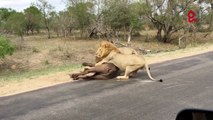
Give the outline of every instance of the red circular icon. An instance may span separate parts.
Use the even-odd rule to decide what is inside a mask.
[[[188,13],[188,21],[189,23],[196,22],[196,13],[192,10],[191,9]]]

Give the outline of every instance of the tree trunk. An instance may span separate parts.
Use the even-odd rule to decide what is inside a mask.
[[[210,17],[209,30],[212,31],[213,31],[213,3],[211,3],[211,10]]]
[[[170,32],[166,33],[165,33],[163,37],[163,42],[165,43],[169,43],[171,38],[171,36]]]
[[[123,38],[124,40],[128,39],[129,35],[129,32],[128,34],[127,29],[125,25],[124,27],[124,33]]]
[[[93,28],[89,35],[89,38],[96,37],[97,36],[97,32],[96,28]]]
[[[83,36],[84,30],[83,26],[81,29],[81,33],[80,37],[82,38]]]
[[[26,34],[29,35],[28,29],[27,31],[26,29]]]
[[[171,30],[173,30],[169,27],[169,28],[164,30],[163,29],[164,33],[162,41],[165,43],[169,43],[171,40],[170,41],[171,37],[171,33],[172,35]]]
[[[44,19],[45,26],[48,32],[48,39],[50,39],[50,31],[48,19],[45,17],[47,16],[44,10],[43,9],[44,17],[43,15]]]
[[[131,39],[131,33],[128,34],[128,39],[127,44],[130,45]]]
[[[50,39],[50,31],[48,21],[44,16],[45,24],[48,34],[48,39]]]
[[[163,39],[162,41],[165,43],[167,43],[171,42],[171,38],[173,27],[169,25],[165,27],[163,27],[164,34]]]
[[[49,27],[46,27],[48,32],[48,39],[50,39],[50,31]]]
[[[72,29],[73,28],[69,27],[69,35],[72,35]]]
[[[127,44],[130,45],[131,43],[130,44],[131,40],[132,27],[130,25],[129,34],[128,32],[128,37]]]
[[[31,32],[33,36],[34,34],[34,29],[32,27]]]
[[[21,40],[23,43],[24,39],[23,34],[20,34]]]
[[[158,29],[156,37],[158,41],[162,41],[162,27],[158,28]]]
[[[56,32],[57,36],[58,38],[59,36],[59,32],[58,28],[55,28],[54,31]]]

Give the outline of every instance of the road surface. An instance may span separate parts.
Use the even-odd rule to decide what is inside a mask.
[[[141,71],[136,77],[126,82],[120,82],[115,80],[101,81],[82,81],[64,84],[51,87],[30,92],[7,97],[0,97],[0,120],[174,120],[179,111],[186,108],[195,108],[213,110],[213,52],[208,53],[199,55],[151,65],[151,72],[153,77],[157,78],[161,78],[165,81],[163,83],[157,82],[147,82],[148,78],[145,72]]]

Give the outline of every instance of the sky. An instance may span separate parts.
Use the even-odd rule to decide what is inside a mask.
[[[11,8],[19,12],[20,12],[27,8],[32,4],[30,3],[34,3],[38,0],[0,0],[0,8]],[[49,3],[54,7],[56,11],[60,11],[65,9],[65,3],[64,1],[66,0],[47,0],[48,2]]]

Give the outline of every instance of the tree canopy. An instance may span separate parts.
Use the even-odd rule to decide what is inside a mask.
[[[131,38],[132,33],[143,30],[144,26],[153,27],[153,25],[156,30],[157,28],[156,37],[158,41],[167,43],[172,41],[172,35],[176,32],[180,30],[189,30],[193,27],[200,31],[206,27],[202,26],[208,26],[208,30],[212,31],[213,11],[213,5],[212,0],[67,0],[67,8],[61,11],[55,11],[53,6],[46,0],[37,0],[36,4],[33,4],[27,8],[22,12],[18,12],[14,10],[5,8],[0,8],[0,31],[3,31],[5,33],[15,33],[21,36],[25,34],[34,34],[34,30],[35,31],[39,32],[41,28],[42,30],[46,29],[49,39],[50,37],[50,33],[56,32],[57,36],[62,36],[66,37],[72,34],[73,31],[79,31],[81,37],[85,37],[90,36],[91,33],[95,34],[99,33],[106,34],[110,33],[115,35],[121,31],[126,34],[123,36],[129,36],[128,39]],[[195,11],[198,21],[192,24],[187,23],[187,14],[190,10]]]
[[[32,33],[33,34],[35,30],[38,31],[39,31],[39,29],[41,26],[42,13],[41,12],[38,8],[34,6],[31,6],[27,8],[24,10],[24,13],[26,21],[26,29],[27,35],[30,30]]]

